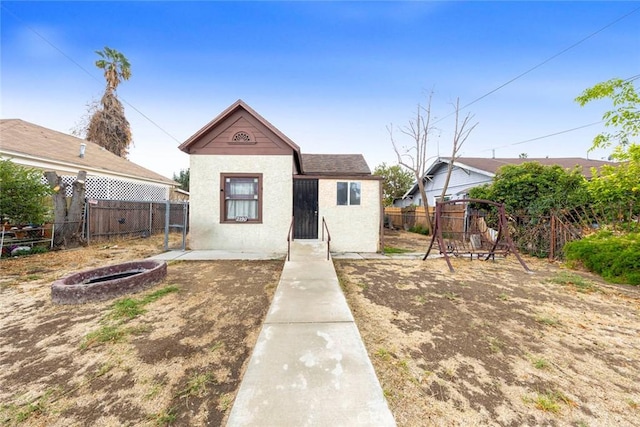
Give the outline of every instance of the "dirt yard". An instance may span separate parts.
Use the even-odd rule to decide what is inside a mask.
[[[599,426],[640,424],[640,289],[605,284],[590,274],[571,272],[541,260],[525,259],[535,273],[528,275],[513,257],[488,262],[455,258],[456,273],[450,273],[444,260],[335,260],[338,274],[396,420],[399,426],[536,425]],[[114,301],[74,306],[54,306],[50,299],[50,282],[69,272],[146,257],[161,252],[162,240],[156,237],[0,261],[0,424],[29,426],[216,425],[224,424],[279,278],[283,261],[217,262],[171,262],[166,281],[141,294]],[[385,238],[385,246],[421,252],[429,245],[426,236],[394,231]]]
[[[283,261],[170,262],[166,280],[143,293],[134,295],[115,306],[113,301],[70,306],[54,306],[50,298],[50,282],[64,274],[86,268],[146,257],[161,252],[162,239],[152,238],[5,260],[0,260],[0,425],[62,426],[79,425],[104,426],[139,425],[221,425],[228,414],[243,372],[279,279]]]
[[[443,258],[424,261],[336,260],[335,264],[344,290],[389,403],[399,426],[540,425],[575,426],[640,426],[640,288],[607,285],[593,275],[567,270],[543,260],[524,258],[534,274],[527,274],[513,256],[492,262],[454,258],[455,273],[450,273]],[[400,249],[427,250],[429,239],[403,232],[393,232],[385,238],[385,245]]]

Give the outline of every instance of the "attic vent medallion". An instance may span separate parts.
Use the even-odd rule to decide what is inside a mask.
[[[233,144],[255,144],[255,142],[249,133],[244,131],[239,131],[234,134],[231,140],[232,145]]]

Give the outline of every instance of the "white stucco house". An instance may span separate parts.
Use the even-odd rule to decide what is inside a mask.
[[[467,197],[470,189],[481,185],[491,183],[500,167],[506,165],[517,165],[527,162],[536,162],[547,166],[558,165],[569,170],[579,166],[587,179],[591,179],[591,168],[598,169],[606,164],[615,165],[613,162],[580,158],[482,158],[460,157],[455,160],[445,199],[461,199]],[[451,158],[437,158],[426,171],[424,181],[426,194],[430,206],[435,206],[435,202],[441,196],[445,181],[448,168],[451,162]],[[416,182],[402,198],[394,201],[394,206],[403,207],[414,205],[422,205],[422,199]]]
[[[324,219],[331,236],[331,250],[338,252],[354,251],[373,252],[380,250],[382,225],[381,180],[372,174],[362,154],[302,154],[299,146],[245,103],[238,100],[178,147],[190,155],[190,223],[189,246],[195,250],[220,249],[224,250],[286,252],[290,229],[294,239],[317,239],[321,236]]]

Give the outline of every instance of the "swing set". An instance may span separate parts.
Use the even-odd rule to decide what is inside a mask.
[[[520,256],[509,234],[504,204],[482,199],[459,199],[436,203],[433,235],[431,242],[423,260],[426,260],[434,246],[437,242],[439,253],[443,255],[451,272],[455,272],[448,255],[457,257],[467,255],[473,260],[474,255],[479,259],[484,257],[484,260],[495,259],[495,255],[507,255],[512,252],[525,270],[531,272]],[[494,211],[497,216],[497,230],[488,226],[487,221],[489,215],[493,215]]]

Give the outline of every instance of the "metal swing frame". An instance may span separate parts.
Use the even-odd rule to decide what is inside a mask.
[[[440,252],[444,257],[451,272],[455,271],[450,260],[449,253],[457,256],[469,254],[472,260],[474,255],[485,260],[494,259],[496,254],[506,255],[513,253],[527,273],[531,271],[520,256],[509,233],[504,204],[482,199],[459,199],[445,201],[436,203],[435,214],[435,221],[432,239],[423,260],[427,259],[436,241]],[[483,249],[476,243],[481,237],[474,238],[467,228],[468,224],[468,211],[470,203],[484,204],[497,208],[498,214],[498,228],[496,238],[485,241],[491,248]],[[464,220],[462,232],[451,232],[447,230],[447,234],[461,234],[461,239],[445,241],[443,230],[445,223],[445,206],[464,204]],[[470,247],[465,242],[469,239]]]

